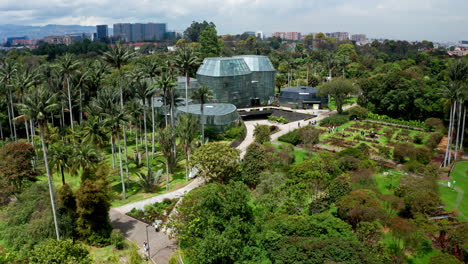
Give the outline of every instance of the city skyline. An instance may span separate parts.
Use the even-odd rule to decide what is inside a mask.
[[[336,32],[365,33],[370,38],[383,38],[408,40],[455,41],[468,38],[468,28],[459,26],[468,23],[468,7],[463,0],[434,0],[430,1],[416,0],[411,1],[399,0],[348,0],[318,1],[294,0],[290,1],[268,0],[259,0],[250,2],[245,0],[229,0],[222,3],[218,0],[175,0],[170,2],[157,0],[152,2],[144,1],[135,4],[129,1],[120,1],[118,6],[109,0],[79,0],[72,2],[61,0],[54,1],[54,10],[50,10],[50,2],[43,0],[30,0],[28,5],[20,5],[13,1],[8,0],[0,2],[0,20],[12,24],[35,25],[60,24],[69,25],[75,24],[93,26],[103,24],[112,25],[118,23],[143,23],[149,21],[167,23],[171,29],[182,31],[194,21],[211,21],[215,23],[219,34],[236,34],[244,32],[261,30],[266,33],[293,31],[302,33],[313,32]]]

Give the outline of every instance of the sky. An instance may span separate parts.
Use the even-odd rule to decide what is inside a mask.
[[[193,21],[211,21],[215,23],[219,34],[239,34],[245,31],[262,31],[268,35],[276,31],[295,31],[303,33],[344,31],[353,34],[364,33],[370,38],[380,38],[412,40],[451,41],[468,40],[468,0],[21,0],[0,0],[0,24],[40,25],[55,24],[93,26],[97,24],[110,24],[124,22],[166,22],[169,29],[183,31]]]

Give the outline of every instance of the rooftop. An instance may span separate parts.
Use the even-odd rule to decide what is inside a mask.
[[[314,87],[298,86],[296,87],[289,87],[281,89],[281,92],[302,93],[312,93],[314,94],[318,92],[318,88]]]
[[[211,116],[222,116],[236,111],[237,107],[231,104],[217,103],[207,103],[209,104],[204,104],[204,115]],[[181,106],[177,108],[178,111],[191,113],[192,114],[201,115],[201,111],[200,104],[190,104],[192,105],[188,105],[188,111],[186,111],[186,107],[185,106]]]
[[[240,56],[236,56],[232,58],[240,58],[244,59],[244,60],[252,72],[259,71],[275,71],[275,69],[267,56],[251,55],[244,55]]]
[[[205,58],[202,65],[199,68],[196,75],[200,75],[216,77],[232,76],[245,75],[251,73],[250,69],[244,60],[240,58],[222,57],[212,57],[208,58]]]

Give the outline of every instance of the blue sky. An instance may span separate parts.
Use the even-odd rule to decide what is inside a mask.
[[[352,33],[364,33],[373,38],[386,38],[412,40],[455,41],[468,38],[468,0],[133,0],[10,0],[0,0],[0,24],[44,25],[49,24],[77,24],[82,25],[111,24],[119,22],[167,22],[170,29],[183,30],[194,20],[198,21],[205,20],[214,22],[220,34],[233,34],[260,30],[266,33],[277,31],[322,32],[345,31]]]

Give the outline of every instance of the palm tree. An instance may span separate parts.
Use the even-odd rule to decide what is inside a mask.
[[[70,80],[72,76],[78,69],[80,65],[80,61],[74,59],[72,55],[67,53],[57,61],[57,63],[56,67],[57,67],[60,74],[64,77],[64,81],[63,85],[67,92],[69,108],[70,119],[71,125],[71,129],[74,130],[73,117],[73,111],[70,84]]]
[[[196,89],[193,93],[192,98],[200,103],[200,108],[201,118],[200,122],[201,124],[201,138],[202,144],[204,141],[204,126],[205,122],[204,117],[204,105],[207,101],[213,97],[213,93],[212,90],[205,86],[201,85],[200,85],[198,89]]]
[[[450,109],[450,118],[448,134],[448,138],[445,157],[444,159],[443,166],[448,166],[451,162],[451,148],[455,126],[455,122],[457,106],[457,104],[460,109],[459,114],[459,121],[461,118],[461,109],[463,101],[465,94],[464,88],[466,84],[468,76],[468,64],[461,60],[457,60],[449,66],[448,73],[449,85],[443,88],[442,91],[446,98],[450,99],[451,106]],[[459,130],[456,136],[458,141]]]
[[[56,211],[54,194],[52,182],[52,177],[48,161],[47,147],[45,142],[44,133],[44,126],[46,123],[48,114],[54,111],[58,106],[56,103],[56,95],[51,93],[46,89],[41,87],[34,90],[24,98],[23,104],[20,104],[19,107],[21,109],[21,113],[25,114],[28,118],[33,119],[38,121],[39,128],[42,145],[44,162],[48,179],[49,191],[53,214],[54,221],[57,240],[60,240],[60,233],[58,225],[57,213]]]
[[[71,173],[75,174],[81,169],[85,170],[86,169],[97,166],[97,165],[101,159],[99,154],[95,147],[87,142],[83,142],[79,144],[73,153],[72,164],[70,168]]]
[[[166,99],[170,101],[169,109],[171,118],[171,126],[174,127],[174,123],[175,119],[174,120],[175,95],[175,90],[177,85],[176,80],[176,75],[173,69],[172,68],[168,68],[168,69],[161,73],[161,75],[158,79],[158,87],[164,91],[165,91]]]
[[[14,111],[12,92],[11,81],[12,81],[17,70],[16,65],[7,61],[4,61],[0,70],[0,79],[4,86],[4,89],[7,90],[8,95],[9,99],[9,108],[8,106],[9,118],[10,132],[13,131],[13,136],[15,140],[17,139],[16,130],[16,126],[13,120],[15,116]]]
[[[154,83],[154,79],[159,71],[159,64],[157,60],[153,59],[144,64],[143,69],[143,70],[147,77],[151,79],[152,83]],[[154,94],[152,94],[150,98],[151,111],[152,125],[152,151],[151,149],[152,156],[154,159],[155,145],[155,115],[154,98]]]
[[[108,135],[106,131],[106,123],[100,120],[101,119],[97,116],[90,116],[87,120],[82,123],[80,132],[82,137],[82,141],[91,143],[97,146],[102,149],[108,137]]]
[[[175,144],[175,134],[173,130],[175,130],[170,125],[161,130],[157,133],[158,137],[158,141],[164,156],[165,156],[166,160],[166,169],[167,183],[166,188],[168,191],[169,187],[169,174],[172,174],[175,166],[176,160],[175,154],[173,150],[174,150]]]
[[[198,121],[195,116],[187,113],[180,116],[178,120],[177,127],[177,134],[180,140],[180,144],[183,148],[185,152],[186,166],[186,180],[189,181],[189,163],[192,146],[198,125]]]
[[[14,88],[17,94],[19,102],[22,103],[23,99],[23,97],[28,90],[32,87],[34,86],[34,80],[38,78],[37,77],[36,74],[32,73],[30,69],[26,67],[19,67],[17,70],[13,80],[12,85]],[[27,140],[29,144],[30,141],[28,126],[28,120],[25,118],[23,118],[24,123],[26,132]]]
[[[175,66],[179,68],[185,75],[186,79],[185,86],[185,105],[187,111],[188,103],[188,89],[190,81],[190,71],[201,63],[198,53],[190,46],[184,45],[176,50],[174,61]]]
[[[111,50],[105,53],[104,52],[103,60],[111,65],[118,70],[119,85],[120,95],[120,100],[121,106],[123,109],[124,103],[123,95],[122,80],[122,67],[130,61],[134,56],[136,54],[127,48],[123,47],[121,43],[120,42],[116,44],[118,45],[113,46]]]
[[[70,145],[66,144],[62,144],[56,143],[51,145],[49,149],[50,159],[51,168],[57,167],[57,171],[61,173],[62,181],[62,185],[66,185],[64,170],[66,169],[70,170],[70,166],[72,163],[73,149]]]
[[[147,99],[154,94],[155,90],[155,88],[149,85],[150,84],[146,81],[138,81],[134,83],[135,94],[138,99],[140,99],[143,104],[143,112],[144,134],[145,148],[146,164],[149,169],[148,147],[147,130],[146,119],[147,121],[146,113],[147,103]]]

